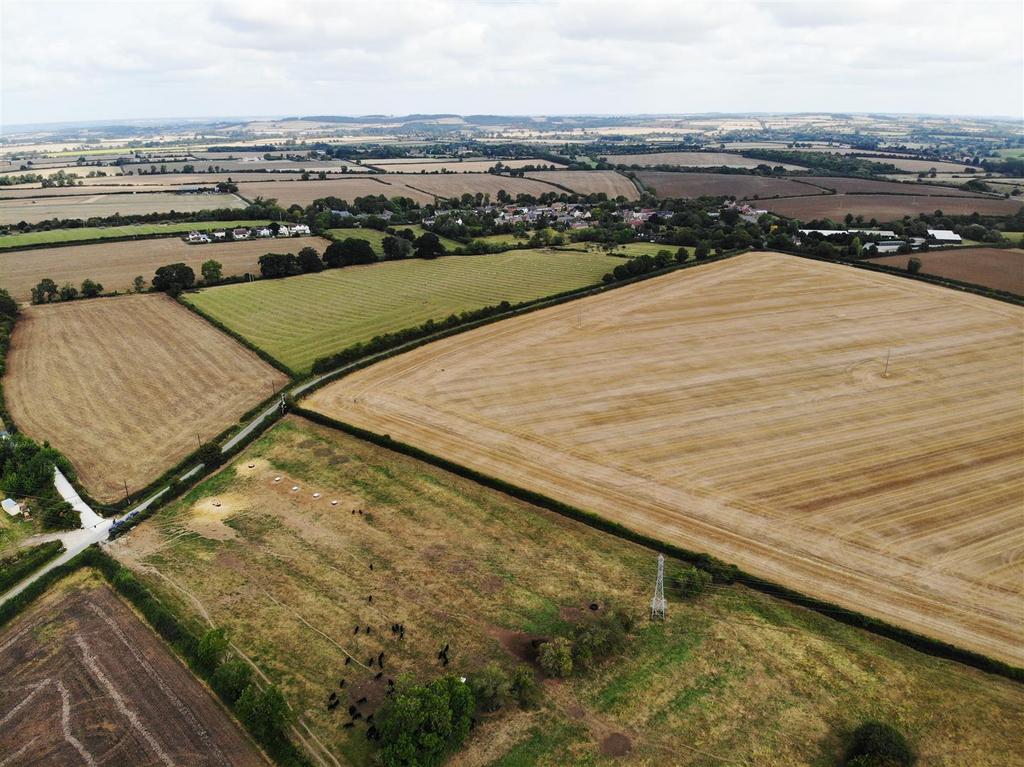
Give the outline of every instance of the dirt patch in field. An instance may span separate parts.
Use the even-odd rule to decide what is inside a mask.
[[[602,739],[599,747],[602,755],[616,757],[622,757],[629,753],[632,749],[632,741],[629,737],[622,733],[613,733]]]
[[[236,532],[225,521],[234,513],[245,512],[248,508],[244,496],[236,493],[228,493],[204,498],[191,507],[188,513],[187,527],[206,538],[217,540],[230,540],[237,537]]]

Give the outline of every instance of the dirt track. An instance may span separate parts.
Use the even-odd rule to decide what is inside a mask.
[[[25,308],[13,334],[3,391],[10,411],[19,428],[38,441],[48,440],[71,460],[88,492],[103,503],[123,498],[125,480],[131,492],[155,479],[197,447],[197,439],[209,440],[286,382],[286,377],[204,320],[162,295],[137,295]]]
[[[0,757],[6,767],[41,765],[112,767],[131,765],[247,766],[268,764],[251,742],[213,697],[163,645],[160,639],[95,576],[75,575],[74,583],[57,587],[0,634]]]
[[[774,254],[753,253],[499,323],[431,344],[353,374],[313,395],[309,406],[597,513],[672,543],[716,554],[766,578],[1009,662],[1024,666],[1021,618],[1024,480],[1021,349],[1024,313],[1017,307],[899,278]],[[891,347],[889,376],[882,374]]]

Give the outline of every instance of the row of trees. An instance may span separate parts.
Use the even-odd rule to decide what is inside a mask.
[[[92,298],[100,295],[103,291],[103,285],[91,279],[85,279],[81,284],[80,289],[68,282],[59,287],[52,278],[43,278],[31,291],[31,303],[36,304],[43,304],[74,300],[78,298]]]

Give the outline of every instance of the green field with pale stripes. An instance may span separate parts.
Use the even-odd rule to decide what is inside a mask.
[[[597,283],[623,260],[602,254],[534,249],[487,255],[445,257],[434,260],[411,259],[329,270],[316,274],[211,288],[187,295],[185,299],[296,372],[306,373],[316,359],[381,334],[417,326],[430,319],[442,320],[451,314],[506,302],[515,303],[551,295]]]

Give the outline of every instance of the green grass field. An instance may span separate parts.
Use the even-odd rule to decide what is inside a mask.
[[[110,238],[185,233],[192,231],[209,231],[230,228],[259,226],[267,221],[239,220],[227,221],[133,225],[102,227],[86,227],[33,232],[18,234],[0,235],[0,249],[23,247],[33,245],[68,243]]]
[[[328,230],[327,234],[332,238],[338,240],[343,240],[350,237],[367,240],[378,256],[383,256],[383,239],[389,235],[385,232],[363,227],[343,228]],[[438,237],[447,252],[462,247],[461,243],[444,237]],[[393,227],[399,231],[410,228],[418,236],[422,235],[425,231],[421,226],[400,224]]]
[[[316,359],[383,333],[416,326],[430,319],[441,320],[451,314],[497,304],[504,300],[516,303],[595,284],[622,260],[602,254],[533,249],[478,256],[452,256],[429,261],[414,259],[325,271],[319,274],[219,287],[187,295],[185,299],[298,373],[307,372]]]
[[[343,763],[365,767],[374,763],[363,723],[343,730],[344,709],[360,695],[373,697],[375,669],[345,665],[345,651],[362,661],[384,650],[387,676],[427,680],[446,672],[465,675],[493,660],[510,669],[536,636],[549,637],[590,614],[589,604],[623,606],[639,619],[623,654],[592,671],[545,687],[541,709],[485,715],[455,764],[509,767],[633,766],[835,767],[847,733],[867,717],[891,722],[905,732],[924,765],[996,767],[1019,763],[1019,734],[1024,724],[1024,686],[921,653],[741,586],[718,586],[697,600],[682,600],[670,590],[666,622],[646,618],[656,566],[656,553],[513,499],[438,469],[291,415],[243,451],[236,461],[115,543],[110,552],[138,573],[165,605],[200,631],[211,625],[227,627],[234,645],[283,690],[298,717]],[[601,752],[604,739],[617,732],[631,743],[629,755],[616,758]],[[340,712],[325,711],[324,701],[332,689],[343,698]],[[450,641],[452,665],[442,669],[436,651]],[[387,628],[397,621],[408,629],[401,642]],[[678,565],[669,559],[665,568],[670,577]]]

